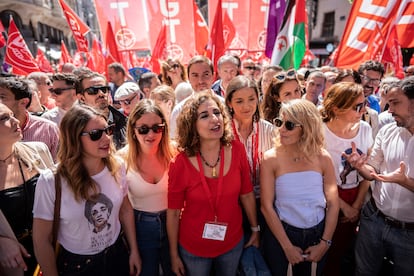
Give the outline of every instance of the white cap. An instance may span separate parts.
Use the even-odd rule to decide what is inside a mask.
[[[133,95],[134,93],[139,94],[140,92],[139,85],[134,82],[125,82],[115,91],[114,100],[117,101],[126,99]]]

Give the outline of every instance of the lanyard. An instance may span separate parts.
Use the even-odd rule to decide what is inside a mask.
[[[252,147],[251,151],[252,165],[251,172],[254,184],[255,186],[257,174],[257,165],[259,162],[259,122],[256,122],[256,132],[252,137]],[[241,142],[240,138],[238,133],[233,118],[232,123],[233,133],[237,140],[237,141]],[[247,138],[246,143],[248,139],[249,138]]]
[[[207,182],[202,164],[201,158],[199,153],[198,152],[196,156],[199,167],[200,178],[203,186],[203,188],[208,198],[209,202],[210,205],[214,213],[215,219],[216,222],[217,220],[217,213],[219,198],[221,194],[222,190],[223,179],[224,163],[224,147],[222,147],[220,153],[220,167],[219,171],[218,184],[216,197],[216,201],[214,203],[213,201],[213,196]]]

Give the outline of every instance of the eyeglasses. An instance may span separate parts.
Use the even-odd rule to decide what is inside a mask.
[[[361,75],[361,79],[366,82],[368,83],[372,83],[372,84],[377,86],[378,85],[382,82],[381,81],[380,79],[375,79],[368,77],[370,76],[365,75]]]
[[[285,125],[285,128],[289,131],[291,131],[296,127],[302,126],[300,124],[296,124],[290,121],[283,121],[279,118],[275,118],[273,121],[274,125],[277,127],[283,127],[281,126]]]
[[[131,98],[123,100],[119,100],[119,102],[124,104],[126,105],[130,105],[133,100],[137,97],[137,93],[134,93],[134,94]]]
[[[406,71],[406,75],[412,76],[413,74],[414,76],[414,71]]]
[[[254,66],[245,66],[242,68],[249,70],[256,70],[256,67]]]
[[[155,124],[150,127],[146,125],[143,125],[139,127],[135,127],[140,135],[144,135],[148,134],[151,129],[154,133],[159,133],[163,132],[165,128],[165,124]]]
[[[180,66],[179,64],[174,64],[169,66],[169,70],[175,69],[173,70],[175,70],[181,67]]]
[[[90,95],[95,95],[99,93],[99,91],[103,91],[101,92],[105,94],[110,90],[110,87],[108,86],[93,86],[86,88],[82,91],[88,93]]]
[[[67,90],[74,89],[74,87],[67,87],[65,88],[49,88],[49,92],[54,94],[56,95],[60,95],[64,92],[63,91]]]
[[[92,141],[98,141],[102,136],[104,132],[108,135],[112,135],[115,127],[115,124],[112,124],[103,129],[94,129],[88,132],[82,132],[81,135],[82,136],[90,135],[89,136]]]
[[[361,111],[367,104],[365,100],[364,102],[356,104],[353,108],[355,111],[359,113],[360,111],[361,113]]]
[[[280,81],[284,81],[287,77],[291,78],[296,76],[296,72],[294,70],[290,70],[286,72],[282,72],[274,76],[274,78],[275,78]]]

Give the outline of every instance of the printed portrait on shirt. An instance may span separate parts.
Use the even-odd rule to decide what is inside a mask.
[[[358,183],[359,183],[359,175],[357,171],[351,165],[346,159],[345,157],[341,156],[341,165],[339,169],[340,173],[341,185],[347,184]],[[352,148],[349,148],[344,151],[348,155],[352,153]],[[363,154],[361,150],[357,147],[357,152],[361,155]]]
[[[111,227],[111,225],[109,222],[113,206],[113,203],[105,194],[99,193],[91,199],[86,201],[85,206],[85,210],[84,214],[88,221],[92,227],[93,233],[99,233],[104,231],[108,231]]]

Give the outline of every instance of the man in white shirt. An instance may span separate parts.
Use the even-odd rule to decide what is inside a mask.
[[[360,226],[355,249],[356,263],[356,275],[378,275],[385,256],[393,263],[393,275],[414,275],[414,225],[414,156],[413,152],[414,116],[414,77],[403,79],[399,86],[391,88],[387,94],[390,112],[396,121],[381,128],[375,141],[371,154],[366,162],[364,157],[359,155],[353,145],[353,152],[349,155],[344,154],[351,165],[357,169],[367,180],[376,180],[370,201],[362,208]]]
[[[77,100],[75,85],[77,79],[74,74],[66,73],[58,73],[52,76],[53,81],[53,85],[49,90],[51,94],[51,98],[55,100],[56,107],[48,111],[41,116],[44,118],[50,120],[54,122],[59,126],[60,123],[64,115],[73,105]]]

